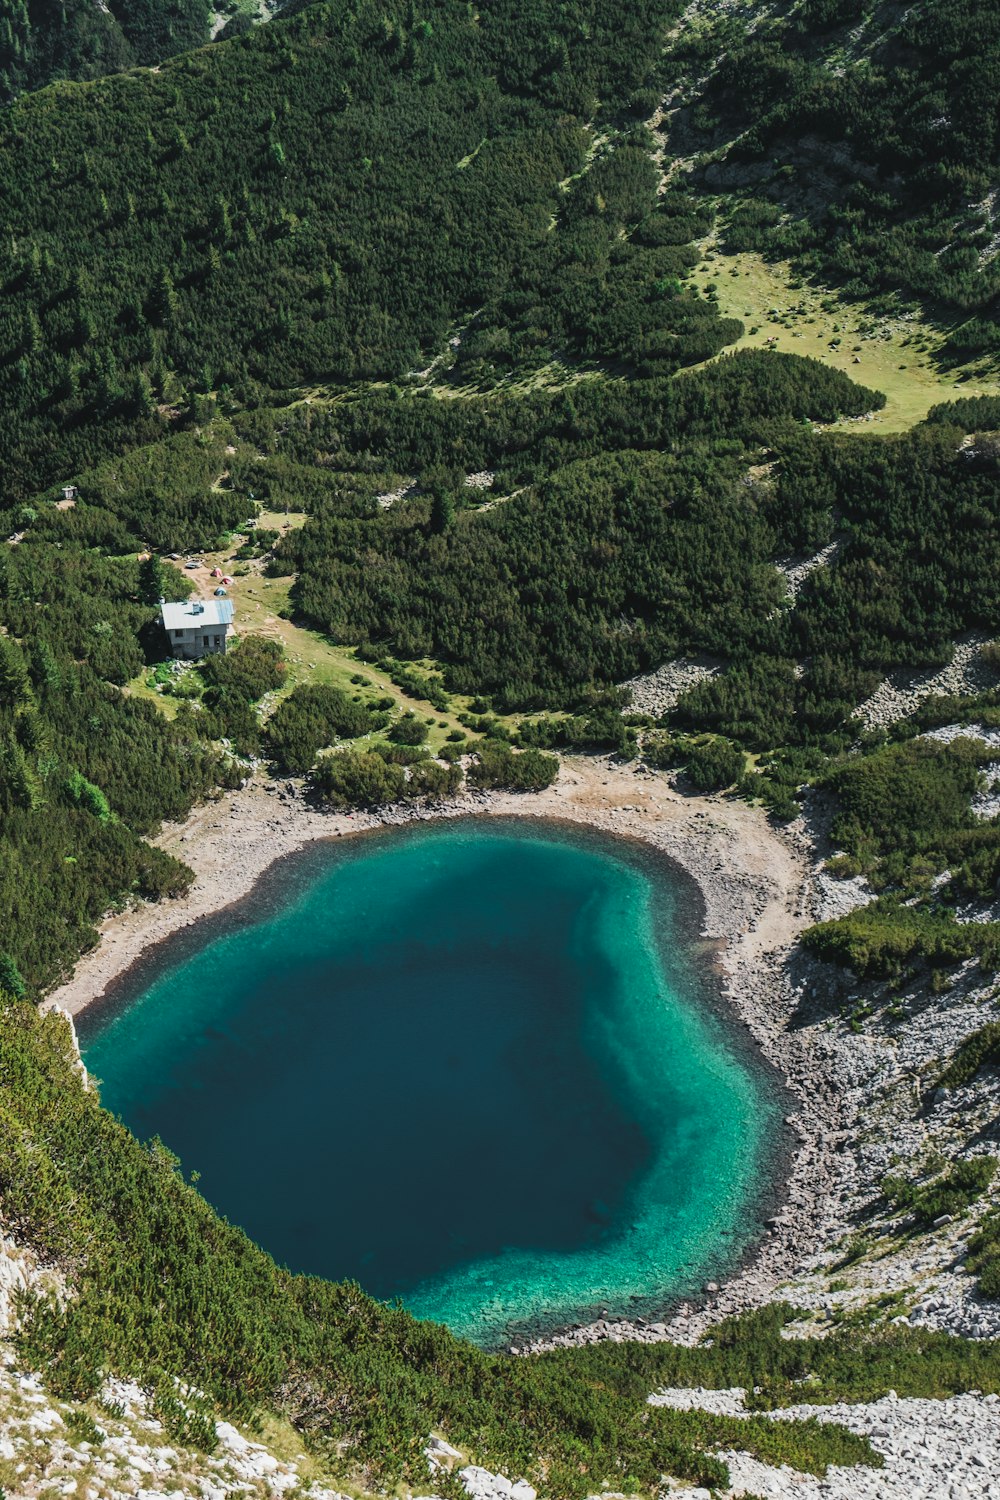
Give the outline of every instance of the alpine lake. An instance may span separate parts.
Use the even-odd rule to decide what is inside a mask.
[[[608,1314],[652,1318],[738,1265],[761,1234],[785,1153],[781,1086],[726,1014],[700,938],[702,900],[691,878],[651,848],[560,823],[527,818],[434,821],[317,844],[273,867],[247,900],[170,938],[124,977],[104,1005],[80,1017],[82,1053],[105,1102],[142,1139],[160,1137],[216,1208],[290,1269],[359,1284],[490,1348]]]

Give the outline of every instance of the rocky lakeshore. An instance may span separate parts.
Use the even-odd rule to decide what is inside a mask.
[[[702,935],[716,955],[723,998],[785,1082],[794,1101],[786,1120],[795,1145],[784,1194],[751,1261],[725,1282],[656,1322],[604,1317],[546,1340],[517,1340],[515,1352],[594,1341],[698,1341],[720,1317],[781,1298],[805,1310],[790,1334],[821,1331],[847,1309],[893,1300],[892,1317],[981,1338],[1000,1334],[1000,1307],[980,1301],[963,1263],[965,1246],[982,1210],[927,1232],[898,1219],[879,1192],[886,1171],[919,1167],[931,1150],[956,1155],[997,1151],[1000,1085],[990,1078],[952,1094],[930,1086],[942,1060],[999,1007],[970,968],[960,971],[947,996],[882,995],[802,956],[796,940],[803,927],[871,898],[862,881],[834,881],[823,873],[822,813],[780,830],[738,799],[685,796],[662,775],[600,757],[565,757],[557,784],[537,796],[469,793],[433,810],[343,815],[308,804],[297,785],[257,780],[164,832],[159,842],[191,863],[197,877],[189,897],[160,907],[143,906],[107,917],[99,945],[48,1003],[77,1014],[120,976],[150,944],[247,894],[270,863],[314,841],[427,818],[485,815],[559,818],[643,842],[676,860],[697,882],[705,908]],[[948,1500],[993,1493],[972,1488],[975,1471],[945,1489],[939,1457],[970,1419],[967,1404],[988,1427],[996,1407],[972,1395],[949,1402],[902,1402],[819,1412],[872,1435],[888,1466],[877,1474],[833,1473],[822,1481],[760,1465],[730,1454],[735,1496],[749,1488],[761,1496],[903,1496]],[[461,1474],[470,1495],[506,1495],[512,1481],[479,1469]],[[935,1435],[927,1453],[914,1449],[913,1424]],[[863,1001],[869,1011],[863,1030],[851,1026],[851,1011]],[[985,1443],[1000,1465],[1000,1437],[990,1429]]]
[[[393,809],[377,814],[337,814],[309,804],[295,784],[253,780],[240,791],[198,809],[184,824],[165,829],[158,842],[193,866],[197,876],[189,895],[177,901],[136,907],[107,917],[98,947],[81,960],[72,979],[46,1001],[74,1015],[98,999],[152,944],[247,895],[268,865],[320,838],[341,837],[422,818],[479,815],[554,817],[643,842],[669,856],[696,880],[704,905],[703,935],[717,956],[725,1002],[788,1085],[795,1102],[788,1111],[789,1139],[794,1146],[785,1201],[776,1210],[752,1264],[724,1288],[708,1292],[704,1306],[680,1308],[668,1326],[599,1321],[560,1336],[572,1342],[601,1337],[696,1337],[708,1319],[758,1303],[843,1227],[832,1205],[839,1201],[846,1158],[835,1148],[845,1127],[834,1053],[822,1039],[787,1028],[798,1001],[787,963],[798,933],[819,914],[804,841],[773,827],[760,812],[735,799],[685,796],[664,777],[601,757],[565,757],[557,784],[540,794],[469,793],[433,810]]]
[[[189,896],[170,903],[138,906],[106,918],[98,946],[81,960],[73,977],[46,1001],[74,1015],[101,996],[152,944],[247,895],[271,863],[315,841],[423,819],[476,815],[555,817],[640,841],[670,856],[696,881],[704,903],[703,937],[713,944],[724,1001],[785,1081],[792,1100],[786,1121],[793,1150],[783,1196],[753,1257],[734,1276],[656,1322],[609,1317],[540,1340],[517,1338],[517,1352],[598,1340],[698,1340],[714,1320],[781,1296],[810,1310],[818,1322],[891,1291],[901,1296],[897,1315],[978,1338],[1000,1334],[1000,1308],[976,1298],[973,1278],[961,1269],[961,1249],[979,1215],[929,1236],[894,1235],[892,1214],[878,1193],[881,1179],[901,1161],[918,1164],[931,1149],[959,1155],[977,1130],[979,1151],[994,1149],[995,1090],[978,1085],[974,1099],[923,1099],[920,1080],[984,1020],[993,1003],[977,990],[971,970],[961,974],[946,1001],[922,1002],[914,993],[904,1027],[884,1001],[859,1034],[846,1018],[860,996],[849,978],[802,955],[795,941],[803,928],[871,898],[861,881],[833,881],[822,872],[822,834],[802,820],[782,830],[736,798],[685,796],[664,776],[602,757],[565,757],[557,784],[540,794],[468,793],[434,809],[339,814],[308,803],[298,785],[253,779],[242,790],[197,809],[184,824],[166,828],[158,842],[191,864],[197,876]],[[862,1229],[876,1259],[860,1254],[830,1292],[831,1271]]]
[[[746,804],[733,799],[684,796],[662,776],[599,756],[565,757],[557,783],[542,794],[468,793],[432,810],[390,809],[378,814],[337,814],[310,804],[294,784],[253,780],[240,791],[197,809],[184,824],[166,828],[158,842],[194,867],[196,878],[189,895],[177,901],[134,907],[106,918],[98,947],[82,958],[72,979],[46,1001],[74,1015],[103,997],[112,984],[156,942],[247,895],[268,865],[318,839],[343,836],[423,818],[478,815],[554,817],[639,841],[669,856],[696,881],[704,904],[703,936],[718,956],[727,1002],[772,1064],[787,1078],[798,1103],[788,1112],[797,1152],[789,1175],[791,1199],[779,1210],[741,1292],[728,1290],[717,1300],[719,1312],[762,1296],[801,1259],[803,1248],[816,1248],[825,1234],[823,1204],[831,1191],[830,1169],[841,1162],[828,1148],[828,1137],[841,1125],[836,1092],[826,1062],[784,1024],[795,1003],[782,968],[800,929],[814,918],[807,862],[800,846]]]

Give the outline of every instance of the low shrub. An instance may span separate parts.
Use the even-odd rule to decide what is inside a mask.
[[[492,741],[484,741],[475,746],[476,760],[467,773],[469,784],[474,787],[517,791],[539,791],[550,785],[556,778],[559,768],[559,758],[531,748],[517,753],[509,745]]]
[[[913,1213],[919,1222],[928,1224],[944,1215],[957,1215],[969,1207],[990,1185],[996,1175],[998,1163],[995,1158],[982,1156],[957,1162],[946,1172],[925,1183],[917,1183],[891,1174],[883,1180],[882,1191],[893,1207]]]
[[[356,702],[339,688],[323,685],[304,685],[295,688],[290,696],[281,703],[267,724],[268,746],[277,764],[285,771],[306,772],[314,765],[317,752],[339,738],[352,739],[384,728],[388,721],[388,715],[374,711],[364,702]]]
[[[938,1079],[938,1086],[954,1089],[972,1080],[983,1066],[1000,1064],[1000,1022],[995,1021],[986,1024],[966,1038]]]
[[[724,739],[714,738],[704,742],[693,744],[689,750],[685,768],[687,777],[696,790],[703,792],[722,790],[741,780],[746,764],[745,753]]]
[[[388,736],[391,741],[397,744],[414,746],[423,744],[428,738],[428,726],[410,712],[400,717],[388,730]]]
[[[313,773],[313,784],[325,800],[336,808],[347,809],[384,806],[400,800],[405,782],[404,768],[387,761],[377,753],[364,753],[350,749],[333,752],[320,758]]]

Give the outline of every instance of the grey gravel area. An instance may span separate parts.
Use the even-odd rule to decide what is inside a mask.
[[[724,1493],[735,1497],[750,1493],[765,1500],[887,1500],[1000,1500],[1000,1398],[972,1393],[945,1400],[901,1399],[893,1393],[873,1403],[791,1407],[769,1414],[780,1421],[813,1417],[841,1424],[868,1438],[885,1463],[881,1469],[831,1467],[824,1479],[802,1474],[786,1466],[774,1468],[735,1450],[718,1454],[729,1466],[732,1487]],[[737,1416],[745,1412],[742,1389],[723,1390],[667,1390],[649,1397],[651,1404],[687,1410],[696,1409]],[[664,1491],[693,1500],[710,1492],[677,1487]]]
[[[620,685],[629,691],[630,699],[625,712],[644,713],[659,717],[674,707],[682,694],[694,686],[715,676],[722,666],[720,660],[704,655],[680,658],[666,663],[651,673],[640,675]]]
[[[868,729],[884,728],[912,713],[921,702],[930,696],[972,695],[998,685],[997,675],[981,658],[981,648],[991,638],[980,634],[964,636],[956,645],[951,661],[945,667],[916,672],[904,669],[891,674],[857,710],[858,716]]]
[[[796,598],[807,578],[820,567],[828,566],[835,559],[840,548],[840,542],[835,540],[813,555],[806,557],[796,556],[779,561],[776,565],[779,571],[783,573],[787,582],[789,595],[792,599]]]

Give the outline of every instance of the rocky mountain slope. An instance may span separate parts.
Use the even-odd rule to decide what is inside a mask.
[[[978,1498],[995,1489],[1000,1352],[998,880],[1000,400],[952,401],[902,437],[872,436],[859,424],[883,399],[817,359],[728,349],[742,326],[691,273],[706,241],[794,263],[836,315],[839,299],[924,307],[988,381],[998,332],[995,218],[998,16],[987,0],[802,0],[789,6],[713,0],[466,5],[335,0],[175,57],[231,21],[198,1],[63,8],[2,0],[0,59],[14,103],[0,121],[0,417],[0,991],[0,1483],[12,1497],[385,1493],[576,1500],[600,1492]],[[321,822],[324,790],[364,807],[365,823],[432,815],[460,759],[503,784],[529,750],[554,781],[536,807],[565,814],[570,780],[589,783],[588,819],[673,849],[705,880],[706,938],[735,944],[727,995],[796,1089],[797,1175],[753,1265],[650,1327],[603,1319],[542,1349],[489,1355],[346,1286],[291,1276],[211,1210],[166,1149],[136,1142],[84,1087],[66,1027],[33,1008],[121,902],[179,897],[196,879],[159,827],[247,780],[274,824]],[[187,587],[169,554],[204,547],[256,586],[261,627],[215,668],[170,672],[156,604]],[[382,804],[422,766],[427,806]],[[122,71],[123,76],[23,92],[44,79]],[[755,862],[736,871],[736,828],[749,837]]]
[[[956,359],[998,350],[995,301],[1000,283],[996,213],[1000,150],[993,104],[1000,47],[1000,22],[989,0],[929,0],[914,6],[882,0],[803,0],[789,7],[762,2],[738,7],[719,0],[696,0],[676,29],[667,67],[672,79],[663,122],[665,160],[681,159],[708,191],[720,194],[727,205],[726,245],[732,249],[757,249],[786,258],[851,296],[921,298],[955,326],[951,354]]]

